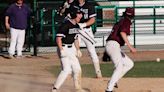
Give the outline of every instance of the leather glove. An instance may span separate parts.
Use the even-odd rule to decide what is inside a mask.
[[[82,58],[82,54],[80,50],[77,50],[76,52],[76,56],[80,58],[81,56]]]
[[[78,23],[78,24],[81,30],[82,29],[84,28],[88,25],[86,23]]]
[[[61,58],[66,57],[68,56],[66,52],[63,50],[60,51],[61,57]]]

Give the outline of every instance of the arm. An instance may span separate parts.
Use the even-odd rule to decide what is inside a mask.
[[[79,42],[77,38],[74,42],[75,46],[77,50],[80,50]]]
[[[86,26],[89,26],[95,23],[95,17],[93,17],[86,22]]]
[[[5,25],[7,30],[11,29],[10,28],[9,20],[9,16],[6,16],[5,19]]]
[[[78,37],[74,42],[74,44],[76,48],[76,56],[80,58],[82,55],[81,50],[80,52],[80,47]]]
[[[95,17],[92,17],[92,18],[87,21],[88,22],[82,23],[78,23],[79,27],[82,29],[87,26],[90,26],[95,23]]]
[[[61,52],[62,49],[63,51],[62,42],[62,37],[57,37],[56,40],[57,45]]]
[[[124,32],[120,32],[121,35],[123,39],[132,53],[135,53],[136,51],[137,50],[133,47],[131,45],[127,37],[127,34]]]

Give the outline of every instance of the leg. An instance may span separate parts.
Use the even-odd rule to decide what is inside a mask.
[[[123,63],[123,70],[119,77],[119,79],[123,77],[127,72],[133,68],[134,64],[132,60],[125,54],[125,57],[122,59]]]
[[[94,44],[93,44],[87,40],[87,39],[82,36],[79,37],[84,41],[84,42],[91,57],[92,61],[94,65],[95,71],[98,78],[101,77],[102,77],[101,70],[100,69],[99,58],[98,58]],[[83,31],[89,32],[87,33],[91,35],[92,38],[93,36],[93,34],[91,29],[86,29]]]
[[[115,85],[118,81],[120,78],[120,74],[122,73],[123,67],[122,56],[120,52],[121,51],[120,46],[116,41],[108,41],[105,48],[107,53],[107,54],[111,56],[112,61],[114,64],[115,69],[111,77],[111,79],[108,83],[107,91],[112,91]]]
[[[9,51],[8,51],[10,55],[14,55],[15,53],[16,41],[17,41],[18,31],[16,29],[12,28],[10,29],[11,39],[10,44]]]
[[[79,90],[79,89],[83,88],[81,86],[81,75],[82,73],[80,65],[78,59],[77,60],[76,56],[72,62],[73,76],[75,89]]]
[[[63,57],[65,58],[61,58],[61,60],[62,70],[58,76],[56,81],[54,85],[54,88],[59,89],[64,82],[68,75],[71,74],[72,70],[71,71],[71,66],[70,62],[69,57]],[[59,53],[58,54],[59,56]]]
[[[22,56],[22,52],[25,38],[25,30],[18,30],[19,32],[17,40],[18,41],[17,44],[17,56]]]

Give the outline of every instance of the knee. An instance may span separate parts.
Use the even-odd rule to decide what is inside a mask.
[[[132,61],[128,64],[128,68],[131,69],[134,67],[134,62]]]
[[[72,73],[70,72],[72,72],[70,68],[63,68],[62,71],[63,72],[70,74]]]

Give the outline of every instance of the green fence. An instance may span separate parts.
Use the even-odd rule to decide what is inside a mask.
[[[138,31],[137,31],[139,27],[143,27],[144,29],[143,25],[150,25],[147,27],[150,27],[151,25],[152,28],[149,33],[156,34],[157,31],[162,31],[163,29],[163,25],[159,25],[163,23],[159,22],[156,21],[160,20],[164,20],[164,15],[158,14],[157,9],[163,9],[164,7],[164,6],[133,6],[135,9],[135,15],[134,22],[132,27],[132,31],[134,36],[134,46],[136,46],[136,41],[135,37],[137,33],[138,35],[142,30],[140,32]],[[110,17],[106,17],[99,19],[100,18],[96,18],[95,29],[94,27],[95,31],[101,24],[101,27],[110,26],[112,27],[114,23],[116,23],[118,21],[122,14],[122,11],[120,15],[119,13],[119,9],[120,10],[124,11],[126,7],[112,6],[96,6],[95,8],[96,12],[98,10],[108,10],[108,13],[109,11],[112,16],[113,14],[113,16],[109,18]],[[136,10],[141,10],[141,11],[145,9],[149,10],[150,13],[146,14],[142,14],[144,13],[143,11],[141,15],[139,14],[138,14]],[[153,22],[145,23],[138,23],[136,22],[141,20],[142,21],[151,21]],[[146,33],[146,31],[144,32],[145,28],[142,33]],[[109,25],[106,25],[107,24]]]
[[[37,51],[37,47],[45,47],[56,46],[55,40],[56,34],[57,29],[58,31],[58,27],[61,22],[63,18],[58,15],[56,11],[63,1],[40,1],[34,0],[32,6],[34,14],[34,20],[33,24],[34,24],[33,28],[30,27],[30,31],[28,31],[28,35],[27,39],[29,40],[28,45],[30,49],[33,45],[34,47],[34,51]],[[156,34],[160,32],[164,32],[162,30],[164,29],[162,23],[163,25],[164,19],[164,15],[159,13],[160,9],[163,9],[164,7],[164,6],[137,6],[136,4],[136,0],[131,0],[128,2],[131,2],[131,7],[134,7],[136,11],[136,15],[132,26],[132,30],[134,41],[134,46],[136,46],[136,35],[144,33],[149,34]],[[95,6],[95,10],[97,14],[96,21],[93,27],[95,33],[98,29],[99,28],[107,27],[112,28],[113,24],[117,22],[121,16],[126,7],[124,6],[120,6],[116,3],[120,1],[110,0],[89,0],[89,1],[94,3],[101,2],[107,2],[112,4],[110,5],[105,6],[99,5]],[[8,4],[0,4],[0,7],[7,7]],[[144,12],[145,9],[148,9],[150,13],[147,13],[147,11]],[[146,14],[143,14],[137,11],[144,11],[142,12]],[[146,30],[148,31],[143,31],[143,29]],[[45,52],[47,51],[45,48]],[[144,21],[143,23],[141,22]]]

